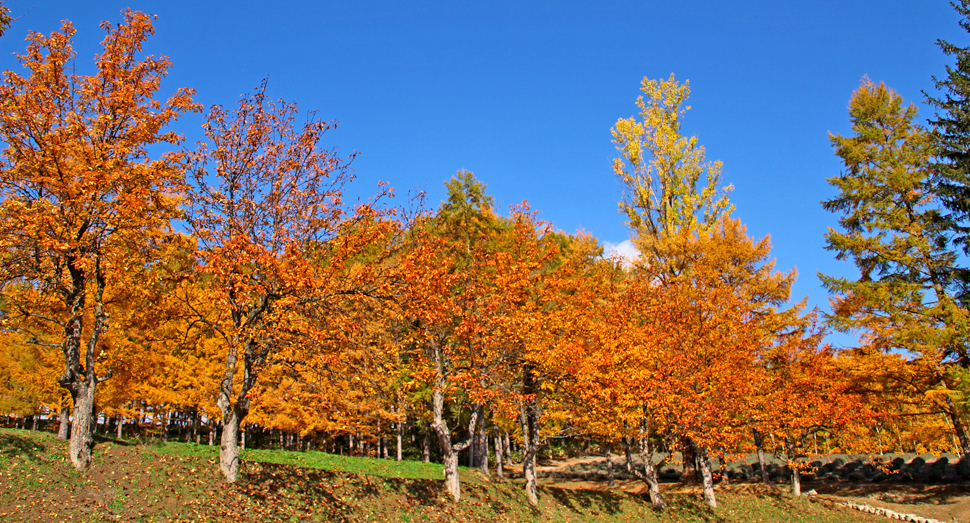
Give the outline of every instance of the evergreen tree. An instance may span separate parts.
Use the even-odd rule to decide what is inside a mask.
[[[938,160],[933,165],[932,191],[938,194],[942,203],[951,214],[946,217],[949,227],[956,232],[955,241],[962,246],[965,252],[970,253],[970,228],[967,224],[970,219],[970,47],[961,47],[941,39],[937,41],[944,54],[955,58],[955,64],[946,66],[946,78],[941,80],[934,77],[935,86],[942,92],[938,97],[927,95],[927,102],[937,110],[936,118],[928,122],[935,127],[933,135],[936,141]],[[962,19],[960,26],[970,33],[970,0],[959,0],[951,3]]]
[[[953,235],[937,196],[929,189],[934,143],[931,133],[916,123],[917,111],[914,105],[904,106],[902,98],[883,84],[877,85],[867,79],[853,95],[849,108],[854,136],[831,136],[831,140],[846,169],[843,173],[827,180],[840,191],[835,198],[822,202],[825,209],[842,215],[839,221],[842,231],[831,229],[826,235],[827,249],[836,252],[836,259],[851,259],[860,270],[859,280],[820,275],[824,285],[835,296],[830,324],[843,331],[862,329],[865,344],[884,350],[906,350],[935,374],[928,379],[935,384],[939,407],[950,416],[964,453],[970,452],[970,446],[961,417],[952,400],[950,377],[955,369],[970,367],[966,337],[970,324],[966,309],[959,301],[958,254],[952,239]]]

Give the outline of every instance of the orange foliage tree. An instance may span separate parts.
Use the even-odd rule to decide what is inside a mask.
[[[223,420],[219,466],[229,483],[237,479],[239,467],[239,428],[250,409],[250,394],[264,368],[275,363],[275,355],[298,345],[308,351],[331,349],[352,334],[322,320],[345,300],[382,293],[369,265],[347,270],[369,245],[378,244],[393,226],[368,204],[349,210],[342,202],[342,186],[352,178],[348,164],[333,151],[318,148],[321,136],[336,124],[312,119],[297,130],[293,121],[298,113],[296,105],[267,99],[264,83],[252,94],[241,99],[235,112],[216,106],[211,109],[204,127],[207,139],[190,157],[193,182],[189,190],[188,223],[198,242],[199,275],[208,300],[219,306],[197,315],[197,321],[223,340],[224,368],[216,398]]]
[[[87,77],[74,70],[75,53],[70,42],[75,31],[69,21],[49,36],[31,33],[26,53],[18,55],[27,75],[7,71],[0,86],[0,138],[4,145],[0,184],[0,280],[33,286],[41,294],[34,307],[20,312],[47,323],[57,332],[63,355],[63,372],[58,380],[75,401],[69,456],[77,470],[85,470],[91,462],[93,412],[97,385],[111,374],[98,370],[101,336],[111,327],[103,300],[129,266],[150,257],[153,244],[166,230],[169,219],[177,214],[177,201],[173,196],[182,182],[181,171],[170,160],[151,160],[148,145],[178,143],[179,136],[163,129],[185,112],[197,109],[187,88],[178,91],[163,104],[154,97],[170,65],[168,58],[140,57],[143,44],[153,32],[152,17],[128,10],[121,25],[101,24],[107,33],[95,62],[96,73]]]

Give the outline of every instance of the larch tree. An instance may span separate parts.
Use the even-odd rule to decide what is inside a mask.
[[[250,411],[251,395],[261,373],[281,352],[300,346],[309,352],[333,349],[338,334],[322,319],[336,310],[344,299],[382,294],[371,270],[366,266],[347,272],[358,256],[387,233],[390,221],[377,219],[382,214],[367,203],[351,209],[342,202],[342,187],[353,177],[347,161],[318,145],[324,133],[336,124],[311,117],[301,128],[294,124],[299,111],[296,104],[272,101],[265,94],[265,82],[251,94],[242,98],[234,112],[217,105],[210,109],[204,128],[206,139],[190,156],[192,178],[187,213],[188,224],[198,240],[199,273],[207,298],[219,306],[210,311],[198,311],[196,324],[210,330],[224,342],[223,373],[216,398],[223,424],[220,453],[220,468],[228,482],[236,481],[239,471],[239,433],[244,419]]]
[[[722,217],[728,216],[733,208],[726,195],[732,187],[720,187],[721,162],[706,162],[704,149],[695,138],[681,135],[681,121],[688,108],[685,104],[690,92],[689,83],[679,84],[672,75],[668,80],[643,79],[641,89],[645,93],[636,100],[642,121],[634,117],[619,119],[612,130],[613,140],[620,154],[614,161],[614,172],[628,190],[619,206],[632,230],[634,243],[640,252],[638,263],[645,270],[639,271],[638,278],[645,278],[647,286],[656,282],[667,284],[690,270],[691,256],[684,257],[680,238],[688,238],[711,231]],[[714,505],[713,496],[706,496],[709,504]]]
[[[938,387],[940,407],[950,417],[963,454],[970,453],[970,443],[964,421],[949,392],[953,389],[951,370],[970,368],[967,333],[970,326],[970,316],[961,298],[963,286],[953,232],[931,184],[930,162],[935,152],[932,134],[916,123],[917,111],[914,105],[904,106],[901,96],[884,85],[865,79],[853,95],[849,107],[853,136],[831,135],[831,141],[846,170],[828,180],[838,191],[838,195],[821,203],[826,210],[840,214],[840,230],[830,229],[826,236],[827,249],[834,252],[838,260],[850,259],[860,271],[857,279],[820,275],[824,286],[835,296],[830,324],[842,331],[863,330],[863,342],[883,350],[903,350],[924,361]]]
[[[166,57],[142,56],[142,46],[154,31],[151,16],[128,10],[121,25],[101,24],[106,33],[93,75],[83,75],[74,70],[73,26],[68,22],[48,37],[32,32],[26,52],[18,56],[27,74],[6,71],[0,89],[0,139],[3,143],[3,162],[0,168],[0,280],[32,286],[41,294],[40,307],[18,311],[48,324],[59,333],[56,342],[63,352],[63,371],[58,382],[69,391],[75,403],[69,450],[72,463],[80,472],[88,468],[92,459],[95,394],[98,384],[111,375],[110,369],[99,368],[102,335],[112,326],[105,308],[105,297],[131,264],[142,263],[151,256],[152,247],[166,234],[170,218],[177,216],[182,172],[170,159],[151,159],[148,146],[179,143],[181,137],[164,129],[185,112],[198,109],[187,89],[179,90],[164,103],[154,98],[171,64]]]
[[[705,161],[705,150],[694,137],[683,136],[680,129],[683,117],[690,107],[685,105],[690,92],[689,82],[679,83],[672,74],[668,80],[643,79],[641,89],[646,97],[639,96],[636,103],[640,111],[640,122],[635,117],[619,119],[612,130],[613,141],[621,155],[613,161],[614,172],[627,189],[619,209],[627,218],[634,235],[634,242],[647,263],[658,268],[661,275],[678,275],[684,268],[681,262],[666,252],[663,240],[683,230],[700,231],[713,227],[722,215],[729,215],[733,208],[726,195],[733,187],[719,187],[722,163]]]
[[[402,312],[412,325],[414,344],[424,369],[422,373],[432,385],[432,427],[444,461],[446,486],[456,502],[461,494],[458,466],[458,454],[472,445],[477,425],[482,422],[490,389],[486,381],[490,353],[493,349],[489,334],[495,289],[491,278],[495,274],[492,237],[497,221],[492,205],[493,199],[485,195],[485,185],[477,181],[471,172],[461,171],[447,183],[448,197],[434,216],[425,216],[413,223],[398,269],[403,283]],[[455,442],[454,428],[448,425],[447,406],[450,402],[457,410],[470,409],[466,437]]]

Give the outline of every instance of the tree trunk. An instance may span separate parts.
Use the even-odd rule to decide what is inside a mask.
[[[800,469],[796,466],[792,466],[792,491],[794,496],[797,497],[801,495],[801,486]]]
[[[496,426],[494,432],[494,439],[493,439],[496,457],[496,472],[499,477],[504,477],[504,464],[503,447],[504,447],[502,434]]]
[[[693,484],[697,482],[698,471],[697,468],[697,458],[693,444],[689,440],[681,442],[683,459],[683,465],[682,484],[687,485]]]
[[[608,481],[608,485],[610,488],[615,487],[615,476],[613,463],[612,458],[612,443],[607,443],[604,447],[606,461]]]
[[[101,259],[96,256],[93,271],[95,287],[94,292],[94,322],[87,343],[84,366],[81,365],[81,345],[82,341],[86,285],[89,275],[75,262],[79,261],[72,258],[68,260],[67,268],[71,276],[71,290],[67,300],[70,308],[70,317],[64,328],[62,347],[65,365],[63,374],[58,379],[59,384],[70,392],[74,406],[70,433],[69,456],[76,470],[83,473],[91,464],[94,441],[95,417],[95,391],[99,380],[95,372],[96,352],[100,335],[107,326],[107,317],[103,308],[103,296],[105,285],[105,279],[101,267]],[[110,376],[110,372],[102,379],[107,380]]]
[[[403,453],[402,455],[403,439],[403,425],[399,420],[396,424],[396,442],[397,446],[396,451],[396,461],[402,461]]]
[[[967,432],[962,419],[953,402],[952,398],[946,394],[946,399],[947,403],[946,407],[947,413],[951,420],[955,434],[959,443],[960,457],[970,455],[970,440],[968,437]]]
[[[536,379],[531,366],[527,364],[524,368],[522,378],[522,393],[525,398],[520,404],[519,411],[519,419],[523,437],[522,452],[522,463],[526,494],[529,502],[533,507],[538,506],[536,459],[541,443],[538,433],[540,421],[538,400],[536,399],[537,387]]]
[[[478,450],[479,466],[482,473],[487,476],[490,475],[489,464],[489,450],[487,433],[485,427],[485,420],[484,414],[479,424],[478,437]]]
[[[469,438],[457,444],[452,443],[450,430],[444,418],[444,405],[445,395],[449,385],[448,377],[442,352],[435,340],[431,340],[430,344],[434,357],[436,373],[433,395],[433,420],[432,427],[436,434],[443,459],[446,486],[454,501],[458,502],[461,496],[460,479],[458,472],[458,461],[459,453],[470,446],[474,438],[477,423],[483,410],[481,404],[473,407],[468,429]]]
[[[509,435],[507,431],[503,431],[504,453],[510,464],[512,460],[511,454],[512,452],[511,441]]]
[[[537,484],[536,453],[527,451],[523,453],[523,460],[522,464],[523,470],[523,476],[525,480],[525,489],[529,503],[534,507],[538,505]]]
[[[256,346],[254,340],[248,339],[243,342],[243,381],[239,392],[233,402],[235,373],[237,366],[240,340],[235,339],[231,342],[227,356],[225,370],[217,397],[217,403],[223,418],[223,425],[220,449],[220,469],[228,482],[233,483],[238,479],[240,442],[243,450],[246,445],[246,436],[243,427],[244,418],[249,413],[250,401],[248,393],[255,384],[257,375],[252,367],[252,358],[256,351]],[[234,325],[238,328],[243,320],[234,312]]]
[[[434,426],[445,466],[444,471],[446,486],[454,501],[458,502],[461,496],[460,481],[458,470],[458,459],[461,451],[470,447],[474,437],[475,426],[478,420],[480,408],[474,408],[470,422],[469,430],[470,436],[464,441],[457,444],[452,444],[450,431],[443,417],[444,389],[435,388],[434,395]]]
[[[653,459],[653,453],[650,448],[649,441],[649,429],[647,419],[643,418],[640,423],[639,445],[640,449],[641,459],[643,463],[643,474],[638,474],[634,468],[634,473],[647,484],[649,497],[657,510],[662,511],[666,508],[659,487],[659,482],[657,472],[657,468],[654,464]]]
[[[698,468],[701,473],[705,501],[711,509],[716,509],[717,505],[714,490],[713,475],[710,457],[707,449],[698,447],[692,443],[695,449],[695,454]]]
[[[239,468],[239,445],[240,425],[243,415],[235,405],[223,413],[223,429],[221,438],[220,457],[220,469],[228,482],[233,483],[238,480]]]
[[[632,442],[630,437],[624,437],[625,468],[628,474],[633,474],[634,467],[632,457]]]
[[[80,473],[84,471],[91,465],[94,442],[93,436],[95,427],[94,422],[95,383],[87,386],[80,384],[76,387],[77,391],[74,395],[74,412],[72,418],[69,451],[71,462]]]
[[[57,435],[58,439],[64,440],[68,439],[70,430],[70,426],[69,413],[67,407],[62,405],[58,415],[59,423],[58,433]]]
[[[720,480],[723,485],[729,485],[729,479],[727,467],[727,461],[725,457],[727,453],[723,447],[720,448],[719,461],[719,468]]]
[[[425,432],[423,436],[422,442],[423,458],[424,463],[430,463],[430,433]]]
[[[757,449],[760,471],[763,483],[766,484],[770,482],[767,470],[767,466],[765,457],[763,436],[759,431],[755,430],[754,433],[754,438]]]
[[[117,415],[117,427],[116,438],[120,441],[123,437],[123,432],[124,418],[122,414]]]
[[[452,496],[455,502],[459,501],[461,496],[460,479],[458,472],[458,460],[459,454],[456,452],[444,453],[444,472],[446,487],[448,491]]]

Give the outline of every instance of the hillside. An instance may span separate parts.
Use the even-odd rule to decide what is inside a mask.
[[[566,485],[541,487],[539,509],[528,507],[517,480],[486,478],[476,471],[462,470],[463,497],[460,503],[451,503],[443,486],[440,465],[336,456],[315,452],[252,451],[244,453],[244,475],[236,485],[223,484],[216,465],[216,448],[182,443],[148,444],[103,440],[97,445],[95,464],[87,475],[78,476],[65,455],[66,443],[47,433],[0,429],[0,518],[4,521],[409,521],[555,521],[730,522],[755,521],[826,521],[835,522],[878,521],[872,517],[838,507],[832,501],[799,499],[771,490],[738,488],[718,490],[721,506],[714,512],[705,507],[696,492],[668,490],[672,509],[661,514],[655,513],[646,500],[636,493]]]

